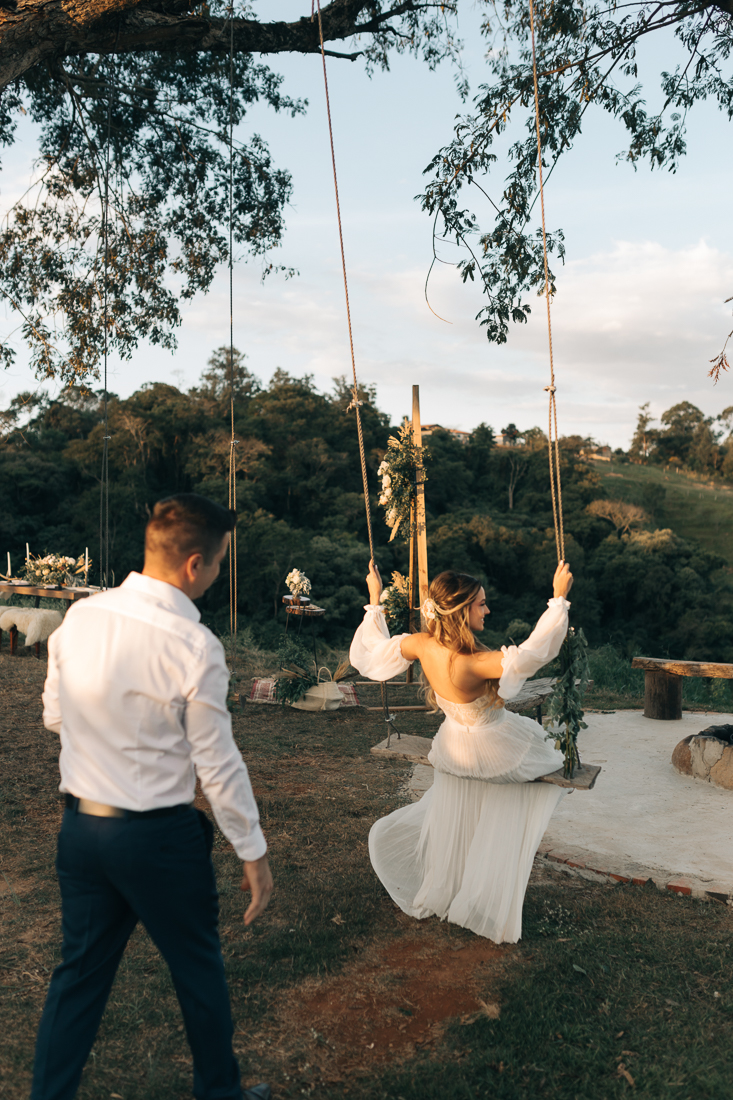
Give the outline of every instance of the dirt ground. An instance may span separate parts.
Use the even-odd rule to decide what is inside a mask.
[[[243,898],[236,889],[238,862],[225,838],[218,833],[214,852],[222,895],[221,931],[235,1014],[241,1018],[235,1041],[249,1064],[248,1077],[300,1083],[301,1087],[346,1081],[434,1048],[449,1021],[499,1017],[500,984],[517,953],[436,921],[416,922],[397,910],[378,885],[369,867],[366,837],[373,819],[401,802],[408,765],[396,766],[369,756],[368,747],[382,736],[380,722],[362,708],[315,716],[276,707],[247,705],[234,719],[235,733],[249,766],[264,825],[277,886],[271,907],[249,934],[242,925]],[[55,840],[63,809],[58,791],[57,738],[43,728],[41,696],[46,662],[21,649],[16,656],[0,653],[0,766],[2,777],[0,883],[0,982],[4,993],[0,1022],[14,1037],[0,1060],[0,1097],[11,1100],[27,1095],[34,1035],[51,971],[60,956],[59,898],[53,867]],[[140,929],[133,936],[110,1001],[97,1049],[106,1047],[114,1065],[141,1079],[134,1062],[152,1035],[183,1074],[190,1065],[176,1006],[156,951]],[[150,1034],[134,1038],[118,1010],[138,977],[156,978],[158,997],[134,993],[137,1028],[144,1021]],[[402,716],[403,730],[418,722],[425,729],[425,714]],[[209,809],[199,790],[196,804]]]

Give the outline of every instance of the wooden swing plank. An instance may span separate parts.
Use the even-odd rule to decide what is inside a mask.
[[[370,751],[374,755],[390,759],[405,760],[420,764],[429,765],[427,757],[432,745],[432,739],[411,735],[403,734],[399,739],[393,732],[390,742],[391,746],[387,747],[387,739],[372,747]]]
[[[393,734],[388,748],[386,739],[370,749],[372,754],[383,758],[408,761],[413,763],[431,766],[428,756],[433,740],[412,735],[404,735],[399,739]],[[534,782],[544,782],[562,787],[583,790],[592,789],[601,770],[601,766],[581,764],[575,771],[573,778],[564,777],[562,768],[543,776],[538,777]]]
[[[563,769],[561,768],[551,773],[537,778],[534,782],[541,782],[553,784],[563,788],[570,788],[580,790],[591,790],[594,786],[597,778],[602,769],[600,765],[582,764],[575,768],[573,778],[566,778],[563,774]]]

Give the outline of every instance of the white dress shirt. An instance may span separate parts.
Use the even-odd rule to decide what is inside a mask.
[[[229,675],[221,642],[201,623],[198,609],[181,590],[165,582],[132,572],[121,586],[72,604],[61,626],[49,638],[48,673],[43,695],[45,727],[61,735],[60,791],[124,809],[142,811],[193,802],[197,774],[219,825],[241,860],[253,861],[265,854],[266,846],[246,766],[234,741],[226,703]]]

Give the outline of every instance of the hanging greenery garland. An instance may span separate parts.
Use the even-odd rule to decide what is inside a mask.
[[[565,754],[563,773],[566,778],[573,778],[575,768],[581,765],[577,743],[578,735],[581,729],[586,729],[588,725],[584,721],[583,699],[589,680],[589,669],[587,652],[588,644],[581,628],[570,627],[560,652],[561,674],[557,681],[548,706],[548,713],[553,723],[546,739],[555,741],[555,747]]]
[[[378,475],[381,481],[381,491],[378,503],[385,508],[385,519],[387,526],[391,528],[390,542],[394,539],[401,527],[404,541],[409,541],[409,524],[411,509],[417,494],[417,470],[422,464],[423,468],[423,482],[427,481],[424,465],[431,458],[429,450],[426,446],[419,447],[414,443],[412,426],[407,423],[398,429],[398,437],[390,436],[385,456],[378,470]]]

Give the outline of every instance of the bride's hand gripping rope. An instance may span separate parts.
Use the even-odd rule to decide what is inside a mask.
[[[369,593],[369,601],[371,605],[379,605],[383,588],[383,584],[379,570],[372,558],[369,565],[369,573],[366,579]]]

